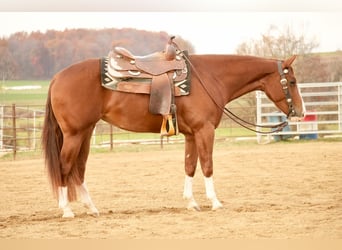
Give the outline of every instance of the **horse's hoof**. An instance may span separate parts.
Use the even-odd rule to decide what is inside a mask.
[[[92,216],[95,217],[99,217],[100,215],[101,214],[97,211],[93,211],[91,212],[87,212],[87,214]]]
[[[87,214],[95,217],[99,217],[99,215],[100,215],[98,210],[93,204],[89,204],[85,203],[84,205],[86,208],[90,210],[90,211],[87,212]]]
[[[195,202],[190,202],[187,207],[188,210],[193,211],[201,211],[201,210],[197,203]]]
[[[73,212],[64,212],[62,218],[74,218],[75,216]]]
[[[218,200],[214,202],[212,208],[213,211],[218,210],[223,208],[223,206]]]
[[[198,206],[189,206],[186,208],[190,211],[194,211],[198,212],[201,211],[200,207]]]

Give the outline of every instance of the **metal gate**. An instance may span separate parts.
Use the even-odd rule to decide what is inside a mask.
[[[303,122],[289,122],[287,129],[273,134],[273,137],[278,139],[298,136],[300,138],[315,138],[318,136],[337,136],[342,133],[342,82],[327,82],[323,83],[308,83],[298,84],[300,90],[306,107],[306,115]],[[263,92],[257,91],[256,95],[257,103],[257,124],[266,125],[270,125],[278,123],[285,119],[284,114],[278,111],[274,104],[271,102]],[[264,142],[265,136],[257,133],[257,139],[259,143]],[[267,141],[271,140],[270,136],[266,136]],[[258,131],[262,131],[263,130],[257,127]]]

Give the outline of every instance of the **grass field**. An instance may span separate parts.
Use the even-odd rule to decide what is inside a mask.
[[[9,81],[1,82],[0,87],[0,105],[9,105],[13,104],[20,105],[44,105],[46,100],[49,84],[50,83],[48,80],[44,81],[34,80],[22,80],[20,81]]]

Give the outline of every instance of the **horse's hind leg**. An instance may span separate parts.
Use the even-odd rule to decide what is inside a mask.
[[[69,198],[71,198],[71,201],[76,199],[76,191],[78,191],[81,197],[81,199],[89,209],[91,209],[92,214],[98,215],[98,211],[94,205],[90,197],[86,186],[84,182],[85,169],[86,165],[87,158],[89,153],[90,139],[93,128],[89,128],[81,132],[72,135],[65,133],[61,153],[62,187],[59,187],[59,206],[63,211],[63,218],[71,218],[75,216],[71,209],[69,203]]]
[[[97,208],[95,206],[89,194],[89,192],[87,186],[85,182],[85,172],[87,159],[89,154],[91,136],[93,129],[92,127],[88,132],[86,137],[83,142],[82,147],[81,147],[78,159],[78,164],[80,180],[82,183],[81,185],[77,185],[77,190],[80,197],[81,201],[85,206],[87,208],[90,210],[88,213],[94,216],[99,216],[99,212]]]
[[[61,159],[61,171],[62,185],[59,189],[58,196],[59,206],[63,211],[63,218],[73,218],[74,214],[69,204],[70,190],[67,189],[71,187],[75,185],[75,183],[69,183],[74,181],[71,179],[73,168],[75,172],[77,160],[78,155],[80,151],[80,148],[82,144],[82,137],[80,134],[72,135],[65,133],[63,139],[63,144],[60,157]],[[73,200],[76,197],[72,197]],[[72,195],[75,196],[75,194]]]

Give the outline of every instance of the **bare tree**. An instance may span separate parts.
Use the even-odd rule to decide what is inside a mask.
[[[319,43],[313,38],[307,38],[304,34],[298,35],[288,26],[282,30],[275,26],[270,26],[267,32],[261,35],[261,38],[240,44],[236,50],[237,54],[246,54],[265,57],[284,59],[292,55],[298,55],[295,66],[295,69],[298,82],[322,81],[327,75],[325,65],[321,64],[319,57],[312,57],[311,55],[314,49],[318,47]]]
[[[282,31],[277,26],[271,25],[266,33],[262,34],[260,39],[253,40],[240,44],[236,50],[238,54],[253,54],[258,56],[280,58],[285,58],[294,54],[301,55],[308,54],[312,52],[316,48],[320,45],[314,38],[309,39],[303,34],[297,36],[289,26],[285,27]]]

